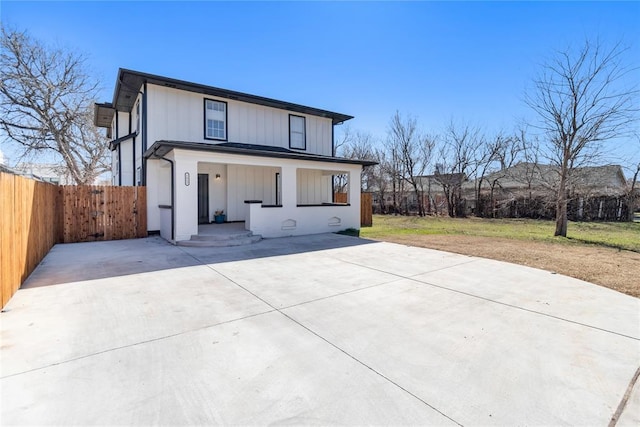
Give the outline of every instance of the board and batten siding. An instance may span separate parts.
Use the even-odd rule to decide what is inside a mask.
[[[168,140],[211,143],[228,142],[262,145],[289,148],[289,111],[237,101],[219,98],[181,90],[148,84],[147,89],[148,123],[147,128],[149,145],[158,140]],[[293,114],[305,117],[306,127],[306,149],[301,151],[312,154],[332,156],[332,119],[297,113]],[[227,103],[227,141],[218,141],[204,138],[204,99],[220,100]]]
[[[322,170],[304,169],[297,169],[297,204],[302,205],[309,205],[327,203],[332,202],[331,191],[331,175],[324,175]]]
[[[280,172],[280,168],[271,167],[246,166],[229,164],[227,168],[228,189],[227,194],[227,221],[244,221],[246,218],[247,206],[244,200],[261,200],[263,204],[272,205],[276,203],[276,173]]]

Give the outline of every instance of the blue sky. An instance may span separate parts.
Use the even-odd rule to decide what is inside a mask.
[[[15,2],[1,1],[0,17],[4,23],[28,31],[35,37],[88,54],[91,68],[102,83],[101,101],[111,101],[117,69],[123,67],[322,108],[356,116],[349,126],[383,139],[389,120],[395,111],[414,115],[425,132],[438,133],[452,119],[480,126],[489,133],[502,129],[509,130],[532,114],[522,100],[526,88],[542,62],[555,50],[578,45],[587,38],[597,38],[609,44],[621,40],[630,46],[629,59],[637,67],[640,57],[640,2],[313,2]],[[624,160],[640,156],[640,149],[624,145],[614,153]],[[636,82],[640,79],[638,71],[634,75]]]

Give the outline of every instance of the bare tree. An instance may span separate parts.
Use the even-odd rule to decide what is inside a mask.
[[[392,118],[388,129],[389,135],[390,143],[394,150],[398,153],[399,161],[402,165],[403,174],[402,179],[409,184],[414,194],[417,205],[419,216],[425,216],[424,205],[422,198],[423,194],[420,179],[431,160],[434,144],[434,140],[423,136],[418,132],[416,119],[412,117],[403,118],[398,111]]]
[[[360,131],[355,132],[355,134],[350,134],[348,140],[340,147],[341,157],[352,159],[370,160],[374,160],[374,141],[372,135],[368,133]],[[372,176],[375,170],[372,166],[366,166],[362,168],[360,179],[361,191],[368,191],[373,179]]]
[[[638,194],[638,179],[640,175],[640,161],[636,166],[635,170],[632,172],[632,176],[629,180],[628,185],[627,199],[628,213],[628,220],[633,222],[634,216],[634,211],[637,204],[637,200],[640,198]]]
[[[389,170],[387,156],[385,150],[380,148],[373,148],[373,160],[377,162],[378,164],[371,167],[371,186],[370,188],[376,196],[379,205],[380,213],[387,213],[386,204],[386,200],[385,200],[388,187],[389,179],[387,172]]]
[[[604,141],[624,135],[639,111],[634,99],[638,92],[637,87],[626,87],[625,81],[632,69],[623,64],[625,50],[619,43],[607,50],[599,43],[587,42],[577,51],[569,49],[557,52],[553,58],[543,65],[541,74],[534,80],[532,90],[526,94],[526,102],[537,115],[538,121],[532,125],[540,129],[548,141],[550,159],[559,166],[559,176],[556,194],[556,226],[554,236],[567,236],[568,182],[572,169],[594,158]]]
[[[2,27],[0,37],[0,73],[2,77],[0,84],[0,128],[9,140],[17,143],[23,155],[53,154],[61,159],[69,174],[77,184],[90,184],[108,168],[107,161],[108,145],[105,137],[101,135],[92,123],[93,115],[92,108],[97,90],[97,83],[87,74],[84,56],[72,52],[48,47],[38,40],[32,38],[25,32],[19,32]]]
[[[479,129],[466,124],[456,124],[451,120],[445,131],[443,144],[439,150],[435,174],[438,181],[442,185],[449,216],[454,217],[465,216],[462,194],[462,184],[469,177],[475,176],[478,166],[477,156],[478,152],[484,141]]]
[[[406,197],[404,189],[405,184],[404,175],[405,177],[404,163],[402,160],[402,151],[397,141],[391,138],[387,138],[384,143],[385,158],[385,162],[383,165],[383,171],[390,181],[392,194],[392,209],[394,214],[403,213],[402,206],[403,202],[405,202],[405,213],[406,211]]]
[[[640,193],[638,185],[638,180],[640,176],[640,133],[634,133],[634,138],[637,148],[636,156],[631,155],[634,159],[627,164],[626,169],[630,172],[631,176],[627,182],[627,195],[628,217],[629,222],[634,220],[635,209],[638,204],[638,200],[640,200]]]
[[[519,158],[522,151],[522,143],[523,139],[515,135],[510,135],[499,132],[492,140],[488,141],[482,151],[484,153],[480,160],[482,160],[478,168],[476,192],[477,215],[483,216],[487,214],[487,210],[482,203],[482,184],[485,180],[490,188],[489,197],[490,211],[489,216],[496,217],[495,200],[495,190],[501,180],[506,177],[508,171],[515,163]],[[490,178],[486,177],[490,172]]]

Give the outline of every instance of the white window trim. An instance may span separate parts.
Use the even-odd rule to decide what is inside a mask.
[[[306,151],[306,117],[297,115],[289,114],[289,149],[302,150]],[[302,147],[294,146],[292,144],[292,118],[297,118],[302,119],[303,130],[302,133]]]
[[[228,106],[227,102],[214,99],[204,98],[204,139],[211,140],[224,141],[228,141]],[[208,131],[208,122],[209,120],[207,115],[208,107],[208,102],[218,103],[224,105],[224,121],[220,120],[213,119],[211,120],[219,121],[223,122],[224,127],[223,130],[224,136],[222,137],[209,136]]]

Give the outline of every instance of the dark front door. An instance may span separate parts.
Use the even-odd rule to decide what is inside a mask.
[[[198,174],[198,222],[202,224],[203,223],[209,223],[209,190],[208,186],[209,178],[208,174]]]

